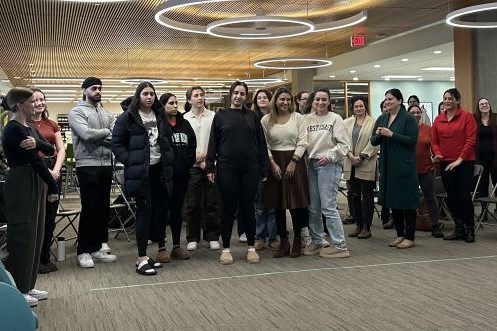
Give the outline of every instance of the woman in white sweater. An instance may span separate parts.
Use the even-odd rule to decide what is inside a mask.
[[[300,256],[302,251],[301,230],[306,223],[308,216],[309,195],[305,163],[302,158],[307,146],[307,136],[303,123],[304,116],[294,111],[293,99],[290,91],[286,88],[278,88],[275,93],[270,103],[270,112],[262,118],[261,122],[267,142],[271,170],[266,183],[264,183],[264,207],[269,208],[274,208],[278,234],[280,238],[280,246],[274,257],[279,258],[289,254],[292,258]],[[286,226],[286,209],[289,209],[292,217],[294,237],[291,253]]]
[[[315,93],[313,103],[316,112],[307,115],[304,122],[308,137],[308,145],[307,150],[309,159],[308,166],[308,178],[311,203],[309,207],[309,224],[314,233],[323,233],[321,214],[325,215],[327,227],[330,233],[331,246],[323,247],[322,242],[313,242],[310,247],[305,249],[309,252],[313,251],[320,256],[330,258],[351,256],[346,245],[343,227],[337,208],[337,201],[338,187],[342,172],[344,156],[350,152],[351,140],[343,121],[339,114],[331,112],[330,106],[331,102],[331,96],[328,89],[317,89]]]

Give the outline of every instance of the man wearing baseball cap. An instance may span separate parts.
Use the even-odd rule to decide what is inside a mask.
[[[112,262],[116,261],[116,256],[109,254],[111,248],[107,245],[108,237],[108,227],[111,183],[112,179],[111,134],[115,118],[114,114],[104,109],[101,104],[102,81],[95,77],[87,77],[82,84],[83,99],[78,102],[77,106],[70,110],[68,117],[69,125],[71,129],[74,152],[76,163],[76,172],[79,184],[81,199],[81,210],[78,233],[78,245],[77,250],[79,267],[90,268],[94,267],[94,262]]]

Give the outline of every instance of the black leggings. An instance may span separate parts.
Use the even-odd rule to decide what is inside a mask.
[[[171,199],[169,223],[171,230],[173,242],[173,246],[179,246],[180,242],[182,222],[182,209],[188,185],[188,178],[175,178],[173,186],[173,193]]]
[[[392,209],[392,216],[397,234],[397,237],[403,237],[408,240],[414,241],[415,237],[416,222],[417,216],[416,209]]]
[[[300,237],[301,231],[304,224],[308,224],[309,221],[308,210],[307,208],[299,208],[295,209],[290,209],[290,213],[292,218],[292,222],[294,233],[294,238]],[[286,210],[276,209],[275,212],[275,219],[276,219],[278,235],[282,238],[288,238],[288,235],[286,223]]]
[[[253,246],[255,242],[255,212],[254,208],[255,198],[258,189],[259,181],[259,169],[231,169],[219,168],[217,172],[217,182],[223,205],[221,231],[221,235],[223,242],[223,248],[229,248],[235,213],[238,207],[243,220],[245,234],[246,232],[248,246]]]
[[[158,242],[158,248],[165,247],[165,240],[166,218],[167,212],[169,208],[170,199],[161,181],[161,163],[150,166],[149,175],[149,191],[146,197],[136,197],[137,210],[136,213],[137,218],[136,223],[136,238],[139,258],[145,256],[149,237]]]

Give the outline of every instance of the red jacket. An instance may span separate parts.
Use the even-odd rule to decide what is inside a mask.
[[[432,128],[431,146],[434,155],[443,155],[443,161],[455,161],[460,157],[465,161],[472,160],[476,160],[475,148],[477,125],[472,114],[460,108],[459,108],[449,122],[445,112],[435,118]]]

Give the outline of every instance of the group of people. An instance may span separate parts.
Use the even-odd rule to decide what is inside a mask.
[[[204,239],[212,250],[221,249],[220,264],[231,264],[235,261],[229,248],[235,217],[247,243],[246,262],[260,262],[258,251],[268,247],[274,250],[274,257],[313,255],[329,258],[341,258],[350,256],[341,219],[337,209],[338,186],[342,177],[346,179],[356,228],[349,236],[364,239],[370,238],[374,207],[374,193],[379,174],[379,203],[391,210],[397,236],[389,245],[400,249],[415,247],[416,210],[420,200],[419,186],[427,203],[434,237],[442,237],[434,186],[434,164],[438,163],[450,210],[455,221],[455,231],[443,239],[474,241],[474,215],[470,192],[472,188],[473,168],[477,154],[488,173],[495,174],[496,154],[494,128],[497,124],[487,99],[480,99],[475,117],[460,108],[460,92],[451,88],[443,94],[443,110],[430,128],[416,99],[406,110],[401,92],[397,89],[387,90],[383,104],[384,112],[376,121],[371,117],[366,99],[356,96],[351,99],[352,116],[344,120],[332,110],[332,101],[328,88],[299,93],[294,99],[290,90],[284,87],[272,91],[260,89],[248,101],[249,89],[245,83],[236,80],[229,88],[230,107],[215,113],[205,107],[205,92],[201,86],[190,87],[186,93],[189,112],[179,113],[176,95],[169,93],[158,96],[152,83],[142,82],[137,86],[134,96],[125,103],[126,110],[117,118],[101,106],[102,80],[90,76],[82,84],[83,98],[69,113],[81,206],[78,234],[77,258],[80,268],[91,268],[98,262],[113,262],[117,259],[108,244],[108,216],[113,167],[117,161],[123,165],[125,194],[136,200],[136,240],[138,255],[134,268],[140,275],[156,275],[158,268],[174,259],[185,261]],[[47,292],[35,289],[36,273],[53,272],[58,268],[49,259],[60,187],[60,171],[66,154],[57,123],[49,120],[43,91],[13,88],[7,95],[3,106],[13,111],[13,118],[4,129],[2,143],[9,166],[5,186],[5,207],[8,224],[8,248],[10,253],[7,264],[20,290],[32,306],[47,296]],[[171,229],[173,247],[169,253],[165,248],[165,234],[168,223]],[[158,243],[157,255],[152,259],[147,253],[150,240]],[[290,243],[286,220],[287,209],[292,217],[293,239]],[[183,217],[186,223],[186,250],[180,244]],[[324,238],[325,228],[329,234],[329,242]]]

